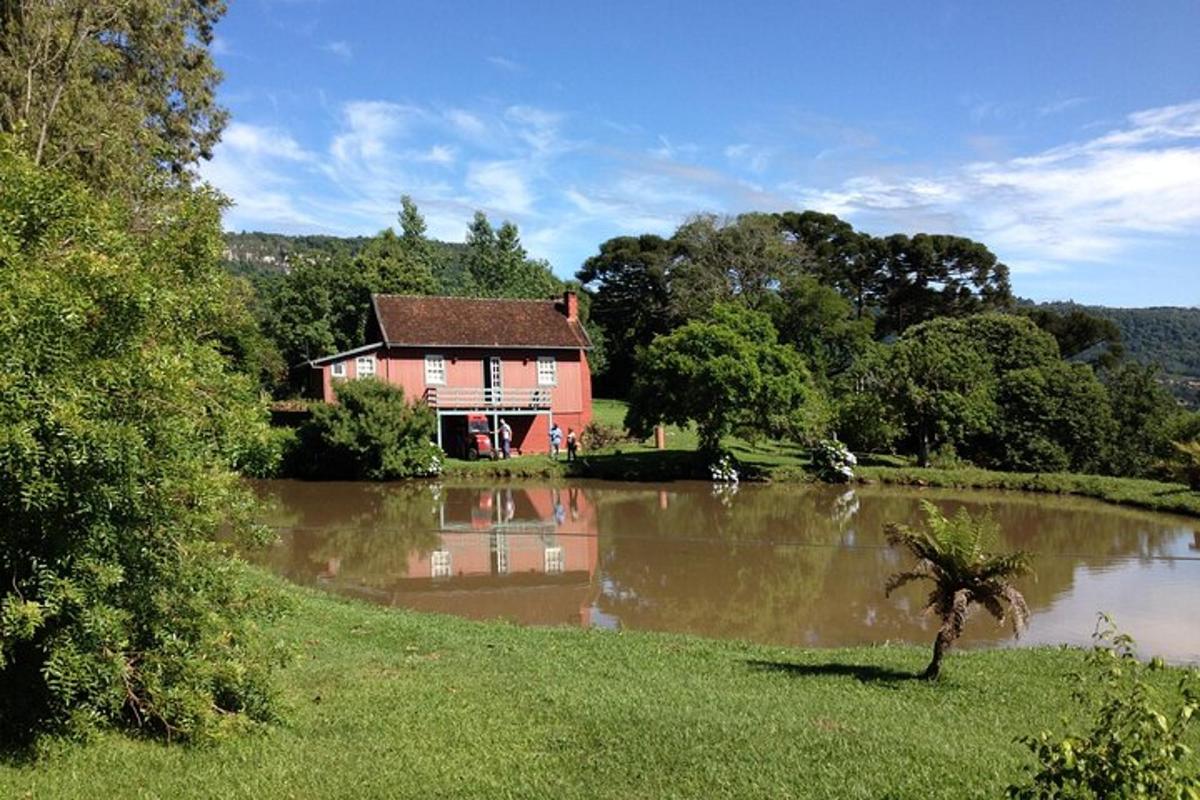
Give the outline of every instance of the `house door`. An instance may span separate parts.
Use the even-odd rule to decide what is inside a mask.
[[[502,388],[502,365],[501,358],[493,356],[485,360],[484,367],[484,387],[489,391],[484,393],[490,401],[498,401],[500,397],[500,391]]]

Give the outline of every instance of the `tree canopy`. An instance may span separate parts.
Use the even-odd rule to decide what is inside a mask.
[[[35,163],[66,171],[104,194],[118,193],[129,199],[142,196],[160,181],[186,179],[199,159],[210,157],[227,119],[227,112],[217,103],[215,93],[221,77],[208,50],[215,24],[225,12],[224,0],[60,0],[3,0],[0,4],[0,130],[15,135]]]
[[[826,404],[798,354],[789,346],[780,344],[769,316],[734,305],[717,305],[705,318],[694,320],[658,338],[639,352],[626,425],[643,436],[657,423],[696,424],[703,451],[719,451],[721,437],[738,428],[752,436],[778,436],[807,440],[820,435],[828,421]]]
[[[221,245],[218,201],[203,191],[180,195],[152,229],[129,230],[127,206],[99,200],[79,184],[37,167],[7,137],[0,137],[0,338],[5,344],[0,382],[0,576],[0,737],[20,741],[47,732],[78,733],[100,725],[129,724],[183,737],[200,736],[270,714],[269,657],[254,622],[266,601],[215,537],[221,527],[248,534],[249,497],[234,470],[261,471],[272,459],[264,409],[250,380],[230,369],[218,338],[227,297],[218,263]]]

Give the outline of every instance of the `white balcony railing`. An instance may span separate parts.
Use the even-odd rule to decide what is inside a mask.
[[[549,388],[463,388],[431,387],[426,389],[424,398],[429,407],[443,409],[549,409],[551,405],[551,392]]]

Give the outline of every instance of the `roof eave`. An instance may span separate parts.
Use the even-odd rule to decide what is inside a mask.
[[[297,367],[306,366],[320,366],[331,362],[362,353],[377,349],[384,346],[385,342],[376,342],[356,348],[301,362]]]

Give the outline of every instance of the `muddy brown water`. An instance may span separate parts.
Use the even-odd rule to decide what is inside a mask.
[[[783,645],[829,647],[888,642],[929,643],[937,623],[919,613],[927,591],[913,585],[885,599],[882,588],[887,575],[912,563],[911,557],[886,546],[881,529],[887,521],[920,522],[920,500],[932,500],[948,514],[963,506],[974,512],[989,510],[1001,529],[997,548],[1033,551],[1036,576],[1018,581],[1032,610],[1031,627],[1018,644],[1087,644],[1101,610],[1137,639],[1142,654],[1200,664],[1200,520],[1147,513],[1082,499],[995,492],[947,492],[884,487],[741,486],[733,489],[686,482],[659,485],[582,482],[560,485],[525,483],[471,486],[257,481],[266,521],[280,533],[277,545],[252,557],[293,581],[387,605],[481,619],[500,618],[531,625],[576,625],[692,633]],[[1009,646],[1012,635],[981,612],[969,621],[963,646]]]

